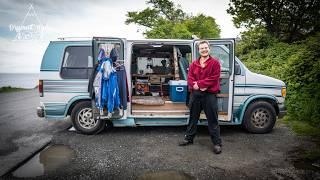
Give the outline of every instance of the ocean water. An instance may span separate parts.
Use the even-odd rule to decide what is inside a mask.
[[[39,77],[39,73],[0,73],[0,87],[9,86],[14,87],[31,89],[36,87],[38,84]]]

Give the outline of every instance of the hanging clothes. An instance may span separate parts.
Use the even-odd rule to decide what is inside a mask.
[[[98,61],[99,63],[96,69],[96,75],[93,82],[94,95],[95,103],[96,107],[98,107],[100,111],[100,115],[104,115],[103,110],[105,107],[107,110],[109,119],[111,116],[111,112],[112,114],[115,108],[119,109],[120,105],[120,100],[118,83],[116,71],[113,67],[112,64],[113,62],[111,58],[109,58],[105,57],[105,54],[103,49],[101,49],[98,56]]]
[[[123,110],[125,110],[127,109],[128,95],[127,83],[126,72],[124,65],[120,65],[116,70],[117,70],[116,72],[118,80],[119,89],[120,97],[120,105]]]
[[[101,65],[102,64],[101,61],[105,56],[105,52],[104,49],[100,49],[98,54],[97,61],[98,59],[98,63],[94,63],[93,72],[92,71],[91,76],[89,80],[88,87],[89,96],[94,100],[95,98],[95,92],[94,87],[97,87],[97,85],[94,85],[94,82],[96,78],[98,78],[100,77],[97,77],[98,71],[98,69]],[[98,75],[99,76],[101,77],[102,76]]]
[[[120,107],[124,110],[128,109],[127,108],[128,97],[127,80],[126,75],[125,66],[120,64],[121,63],[117,62],[119,56],[119,52],[117,48],[113,48],[110,53],[110,57],[112,60],[114,64],[115,69],[116,69],[117,78],[119,87],[120,99]]]
[[[100,110],[104,108],[101,106],[101,94],[102,96],[101,90],[102,76],[102,72],[98,70],[100,68],[98,68],[96,72],[97,72],[93,82],[93,92],[92,94],[95,101],[95,104],[99,109]]]
[[[111,113],[113,112],[114,108],[119,108],[120,104],[120,101],[118,84],[116,72],[113,68],[111,64],[112,59],[108,59],[107,62],[104,63],[104,67],[105,73],[104,71],[103,78],[104,80],[102,86],[103,87],[102,92],[102,105],[103,107],[107,107],[108,112]]]
[[[98,70],[99,72],[97,75],[97,80],[98,80],[102,79],[100,84],[98,83],[99,86],[97,87],[96,102],[97,107],[99,107],[100,111],[104,109],[102,108],[107,108],[108,113],[112,113],[113,112],[115,108],[119,108],[120,104],[119,90],[117,77],[115,69],[112,66],[112,60],[109,58],[105,58],[101,59],[102,63]],[[100,75],[102,78],[98,79]],[[100,92],[100,97],[99,95]]]

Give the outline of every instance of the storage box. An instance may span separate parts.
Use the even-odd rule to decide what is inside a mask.
[[[150,76],[150,78],[149,82],[152,83],[156,84],[160,84],[160,76],[156,76],[152,75],[154,76]]]
[[[145,95],[148,91],[149,93],[149,87],[148,83],[145,83],[137,82],[136,85],[135,89],[136,87],[136,94],[139,95]]]
[[[183,80],[170,80],[169,82],[169,86],[170,100],[174,102],[186,102],[188,88],[187,90],[187,81]]]

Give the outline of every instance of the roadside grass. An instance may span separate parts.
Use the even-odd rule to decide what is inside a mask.
[[[309,150],[304,152],[304,154],[302,154],[302,158],[307,159],[312,161],[313,160],[319,160],[320,158],[320,149],[312,149],[314,150]]]
[[[295,120],[292,120],[288,117],[286,116],[282,119],[280,119],[280,123],[284,123],[285,124],[291,129],[292,129],[295,134],[299,136],[303,136],[310,137],[310,140],[316,143],[316,148],[305,150],[299,153],[300,158],[306,162],[317,162],[317,169],[319,165],[320,159],[320,128],[311,125],[307,122]]]
[[[0,93],[14,92],[26,90],[27,89],[22,88],[18,88],[9,86],[4,86],[6,87],[1,87],[0,89]]]
[[[289,117],[285,116],[284,118],[279,121],[281,121],[294,131],[297,135],[302,136],[309,136],[318,139],[320,143],[320,128],[318,127],[313,126],[308,123],[309,122],[294,120],[290,120]]]

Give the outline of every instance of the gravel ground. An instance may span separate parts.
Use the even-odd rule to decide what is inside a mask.
[[[65,145],[73,150],[76,155],[72,158],[71,162],[56,170],[47,173],[37,179],[58,179],[62,178],[69,179],[165,179],[170,179],[284,179],[319,179],[319,172],[306,169],[299,169],[294,166],[292,154],[303,145],[309,148],[314,148],[313,144],[295,136],[283,125],[278,125],[272,133],[260,135],[246,133],[240,127],[226,126],[222,128],[223,148],[223,153],[218,156],[212,152],[212,145],[206,127],[201,127],[193,145],[185,147],[181,147],[177,146],[178,141],[181,140],[185,127],[149,127],[127,128],[116,128],[108,129],[99,135],[89,136],[66,131],[55,134],[53,138],[52,144]]]
[[[182,139],[186,127],[141,127],[109,128],[97,135],[84,135],[65,129],[65,126],[54,124],[47,124],[45,129],[51,129],[50,133],[51,145],[62,145],[67,147],[73,151],[74,156],[65,158],[71,158],[65,164],[61,164],[54,169],[48,168],[51,162],[42,162],[44,168],[43,175],[32,178],[35,179],[206,179],[320,179],[320,173],[318,168],[312,169],[302,166],[296,166],[296,162],[299,151],[309,149],[315,149],[317,146],[306,138],[295,136],[283,123],[278,123],[270,134],[251,134],[236,126],[222,126],[221,130],[221,134],[223,142],[223,150],[222,154],[217,155],[213,153],[210,138],[206,127],[200,127],[193,145],[185,147],[180,147],[176,144]],[[16,179],[11,174],[1,177],[5,179]],[[35,134],[43,134],[44,131],[35,129]],[[11,154],[7,151],[6,156]],[[19,143],[14,145],[19,147]]]

